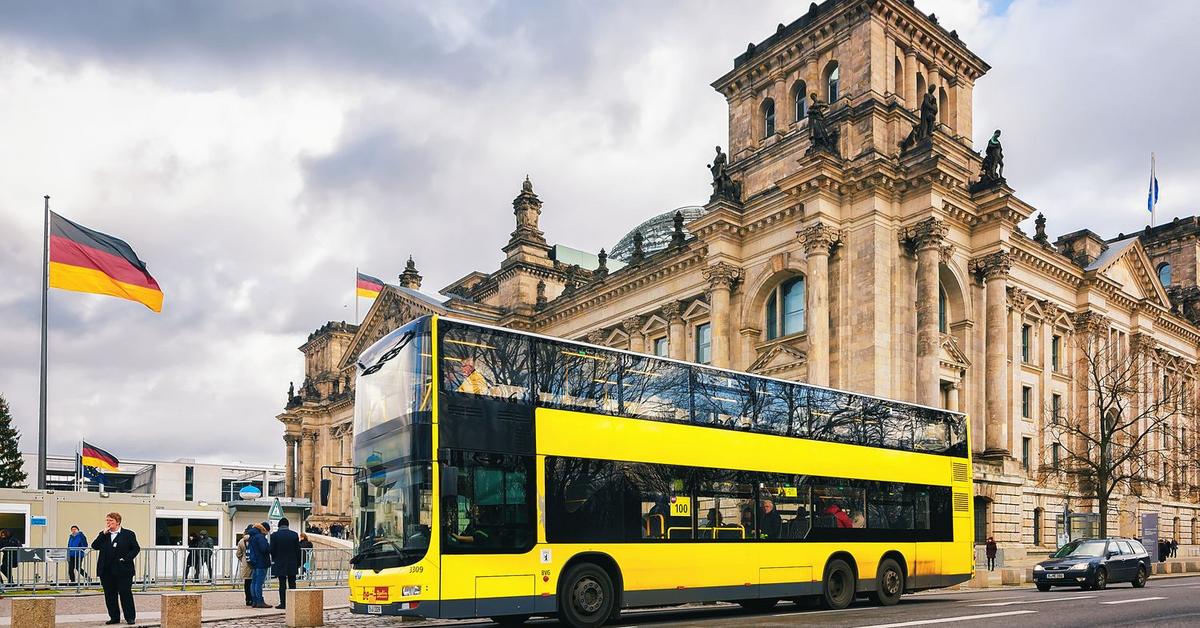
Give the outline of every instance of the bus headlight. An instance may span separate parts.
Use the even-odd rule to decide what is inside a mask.
[[[417,585],[412,586],[406,586],[402,587],[402,596],[406,597],[409,596],[414,596],[419,594],[421,590],[421,586]]]

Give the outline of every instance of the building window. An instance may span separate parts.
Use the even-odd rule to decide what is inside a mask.
[[[1044,516],[1044,510],[1041,508],[1035,508],[1033,512],[1033,545],[1042,545],[1042,519]]]
[[[827,102],[832,103],[838,99],[840,95],[839,84],[839,66],[835,60],[828,66],[827,73]]]
[[[1030,470],[1031,460],[1030,462],[1032,439],[1029,437],[1022,437],[1022,449],[1021,453],[1022,467],[1026,470]]]
[[[1061,339],[1061,335],[1054,335],[1052,338],[1051,351],[1052,349],[1052,369],[1056,372],[1060,370],[1060,361]]]
[[[194,494],[194,467],[190,466],[185,466],[185,501],[192,501]]]
[[[711,351],[711,323],[705,323],[697,326],[695,330],[696,338],[696,363],[707,364],[711,363],[712,358]]]
[[[779,284],[768,297],[765,307],[765,317],[767,336],[768,340],[804,331],[805,327],[805,285],[803,277],[794,277]]]
[[[773,100],[769,98],[762,103],[762,112],[764,128],[764,137],[769,137],[775,134],[775,105]]]
[[[1054,424],[1058,423],[1061,417],[1061,404],[1062,398],[1060,394],[1054,393],[1051,398],[1051,417]]]
[[[947,333],[947,297],[945,291],[939,285],[938,306],[938,319],[939,331],[943,333]]]
[[[1022,362],[1027,364],[1030,363],[1031,347],[1031,341],[1032,327],[1026,323],[1021,329],[1021,350]]]
[[[654,339],[653,344],[653,349],[654,355],[661,357],[667,357],[669,350],[669,342],[667,336]]]
[[[1031,404],[1032,390],[1030,386],[1022,386],[1021,393],[1021,409],[1023,418],[1030,418],[1031,414],[1031,410],[1030,408]]]
[[[988,524],[988,511],[990,506],[990,502],[987,498],[976,496],[974,499],[974,513],[975,543],[980,544],[985,543],[989,535]]]
[[[904,93],[904,81],[903,66],[899,57],[896,57],[894,61],[894,75],[893,79],[894,83],[894,92],[902,97]]]
[[[1168,263],[1164,263],[1159,265],[1157,270],[1160,281],[1164,287],[1168,287],[1171,285],[1172,277],[1172,266]]]
[[[939,87],[939,97],[938,120],[939,124],[946,124],[948,120],[949,109],[947,93],[944,87]]]
[[[1058,470],[1060,466],[1061,458],[1061,445],[1058,443],[1053,443],[1051,450],[1051,465],[1053,469]]]
[[[792,93],[794,112],[794,120],[797,124],[806,118],[807,114],[808,103],[807,96],[807,88],[804,81],[798,81],[793,88]]]

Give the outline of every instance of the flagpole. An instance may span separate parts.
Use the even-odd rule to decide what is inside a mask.
[[[1154,184],[1156,179],[1155,172],[1155,156],[1152,151],[1150,186],[1150,194],[1152,198],[1151,205],[1151,227],[1154,227],[1156,223],[1156,212],[1157,198],[1153,198],[1155,190],[1154,189]]]
[[[351,297],[354,299],[356,309],[355,310],[355,324],[356,326],[360,324],[359,317],[359,309],[357,292],[358,270],[358,266],[355,269],[355,287]]]
[[[47,458],[47,351],[48,344],[47,325],[48,290],[49,216],[49,195],[44,195],[44,225],[41,306],[41,351],[38,460],[38,468],[37,489],[46,490]]]

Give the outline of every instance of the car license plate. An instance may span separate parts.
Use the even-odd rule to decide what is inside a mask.
[[[369,614],[375,614],[382,615],[382,605],[368,605],[367,612]]]
[[[1054,579],[1060,579],[1064,578],[1064,574],[1058,573],[1049,573],[1051,574],[1047,574],[1047,578]]]

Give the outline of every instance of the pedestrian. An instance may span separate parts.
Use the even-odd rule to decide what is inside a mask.
[[[197,538],[195,533],[190,533],[186,541],[185,560],[185,568],[183,576],[185,581],[189,578],[196,560],[196,542]]]
[[[105,516],[105,527],[92,542],[91,548],[98,552],[96,571],[100,579],[110,620],[106,624],[110,625],[119,624],[122,610],[127,624],[135,624],[136,613],[132,591],[132,583],[135,572],[135,559],[141,550],[134,532],[121,527],[121,513],[111,512]]]
[[[1158,540],[1158,562],[1165,562],[1167,557],[1168,549],[1168,545],[1164,538],[1163,539]]]
[[[212,561],[213,549],[215,545],[213,538],[209,536],[207,530],[201,529],[198,533],[196,541],[196,554],[194,561],[196,579],[199,581],[201,577],[201,566],[206,567],[209,582],[213,581],[212,566]]]
[[[88,545],[85,535],[80,530],[78,527],[73,525],[70,529],[67,546],[68,546],[68,571],[69,579],[72,584],[76,583],[76,579],[77,573],[82,576],[86,581],[87,577],[83,561]]]
[[[15,548],[21,546],[21,543],[14,538],[8,529],[0,529],[0,573],[3,577],[5,582],[13,584],[12,568],[16,561]]]
[[[248,561],[248,544],[250,537],[249,531],[251,526],[248,526],[246,530],[237,544],[236,555],[239,561],[239,575],[243,581],[246,606],[254,606],[254,601],[252,590],[252,570]]]
[[[302,575],[307,575],[311,568],[313,543],[308,539],[307,534],[301,533],[299,537],[299,546],[301,551],[302,563]]]
[[[1173,558],[1177,557],[1178,543],[1176,539],[1172,538],[1170,542],[1170,556]]]
[[[267,572],[271,564],[270,551],[266,527],[261,524],[255,524],[246,530],[250,537],[247,548],[248,561],[252,570],[251,574],[252,578],[251,590],[253,601],[252,608],[271,608],[263,598],[263,588]]]
[[[997,545],[993,537],[988,536],[985,545],[985,552],[987,560],[987,569],[990,571],[994,571],[995,565],[995,561],[997,554]]]
[[[285,517],[278,520],[277,529],[270,537],[270,551],[272,562],[272,572],[279,581],[279,588],[280,602],[276,609],[286,609],[287,591],[289,587],[294,590],[296,586],[296,578],[302,561],[299,536],[293,531],[289,529],[289,520]]]

